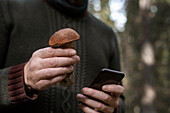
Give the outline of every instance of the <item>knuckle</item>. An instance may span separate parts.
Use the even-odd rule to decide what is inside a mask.
[[[30,70],[28,71],[33,71],[37,69],[39,65],[38,66],[39,60],[36,58],[32,58],[28,61],[27,65],[28,63],[27,68]]]
[[[48,62],[48,66],[51,67],[55,67],[57,64],[58,63],[54,60],[50,59]]]
[[[88,94],[88,92],[89,90],[87,88],[84,88],[82,89],[82,93],[84,93],[84,94]],[[88,91],[87,90],[88,90]]]
[[[44,49],[39,49],[35,51],[34,51],[32,55],[32,57],[36,57],[39,56],[40,53],[44,53],[43,52]]]
[[[69,66],[71,67],[62,67],[61,71],[66,72],[64,73],[69,73],[73,71],[73,66]]]
[[[64,54],[67,56],[72,56],[77,54],[77,53],[74,49],[68,48],[70,49],[65,49]]]
[[[38,51],[35,51],[32,55],[32,57],[36,57],[38,53]]]
[[[60,71],[64,73],[66,72],[66,67],[60,67]]]
[[[50,77],[50,70],[46,69],[45,68],[44,72],[43,72],[46,77]]]
[[[97,110],[98,109],[102,109],[103,108],[103,104],[99,103],[96,105]]]
[[[36,66],[36,64],[32,63],[31,67],[30,65],[30,70],[35,70]]]
[[[50,48],[47,49],[47,54],[50,56],[55,56],[55,50],[54,50]]]
[[[65,49],[65,54],[66,56],[70,56],[71,52],[70,48],[69,50],[68,48],[66,51]]]
[[[74,63],[74,60],[72,58],[68,58],[67,61],[68,64],[70,64]]]
[[[67,56],[69,56],[70,52],[68,51],[64,51],[64,54]]]
[[[37,67],[37,63],[33,62],[31,62],[31,64],[29,68],[30,71],[34,71]]]
[[[89,89],[88,92],[90,94],[93,96],[96,94],[95,91],[94,91],[91,89]]]
[[[34,86],[34,83],[35,85],[37,81],[34,79],[34,76],[30,76],[27,80],[27,85],[32,86],[30,87]]]
[[[103,97],[103,98],[105,102],[109,101],[110,97],[107,95]]]
[[[86,89],[84,92],[85,94],[93,96],[95,95],[95,93],[92,89],[88,88],[90,89]]]

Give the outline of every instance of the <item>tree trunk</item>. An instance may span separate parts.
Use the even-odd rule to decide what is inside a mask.
[[[151,26],[151,22],[150,11],[152,3],[152,0],[139,0],[140,15],[141,29],[141,35],[143,39],[142,45],[142,49],[141,54],[143,66],[144,66],[143,71],[143,94],[141,102],[141,113],[156,113],[155,106],[154,104],[156,95],[154,87],[154,80],[155,80],[153,67],[155,62],[154,59],[154,53],[153,46],[151,40],[151,35],[152,31]]]

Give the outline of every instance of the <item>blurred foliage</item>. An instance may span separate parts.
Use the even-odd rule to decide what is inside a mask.
[[[111,11],[110,13],[109,2],[109,0],[89,0],[89,11],[93,14],[98,18],[104,22],[108,25],[112,27],[114,24],[114,20],[113,22],[110,18]],[[101,8],[99,10],[95,10],[95,8],[94,8],[96,4],[97,4],[101,5],[99,7]]]
[[[122,69],[126,74],[126,78],[124,80],[125,91],[126,101],[126,113],[147,113],[146,109],[150,110],[150,108],[146,108],[145,104],[143,103],[143,99],[146,93],[145,90],[145,86],[149,84],[153,88],[153,92],[154,92],[156,96],[149,107],[151,107],[153,113],[170,113],[170,103],[169,98],[170,92],[169,88],[170,88],[170,33],[170,11],[169,13],[170,5],[170,0],[149,0],[153,2],[152,3],[149,10],[142,10],[139,4],[140,0],[127,0],[125,5],[126,9],[127,17],[127,21],[124,32],[119,32],[117,29],[118,36],[120,41],[120,45]],[[93,13],[96,17],[100,19],[110,26],[114,28],[114,21],[110,20],[110,16],[111,12],[108,4],[110,0],[89,0],[89,11]],[[155,62],[149,67],[142,59],[142,49],[148,41],[153,49],[154,59]],[[100,3],[101,9],[96,11],[94,8],[96,2]]]

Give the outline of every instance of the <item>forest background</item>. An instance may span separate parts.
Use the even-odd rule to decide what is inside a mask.
[[[89,5],[88,10],[98,18],[113,28],[116,33],[120,47],[121,63],[122,71],[127,75],[123,81],[125,89],[125,93],[124,94],[126,98],[126,113],[170,113],[170,89],[169,91],[170,85],[170,0],[89,0]]]

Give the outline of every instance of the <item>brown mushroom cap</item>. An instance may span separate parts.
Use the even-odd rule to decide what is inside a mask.
[[[52,46],[57,46],[58,47],[71,42],[78,40],[80,37],[78,33],[74,30],[70,28],[65,28],[63,29],[62,29],[54,33],[51,37],[49,41],[49,45]]]

